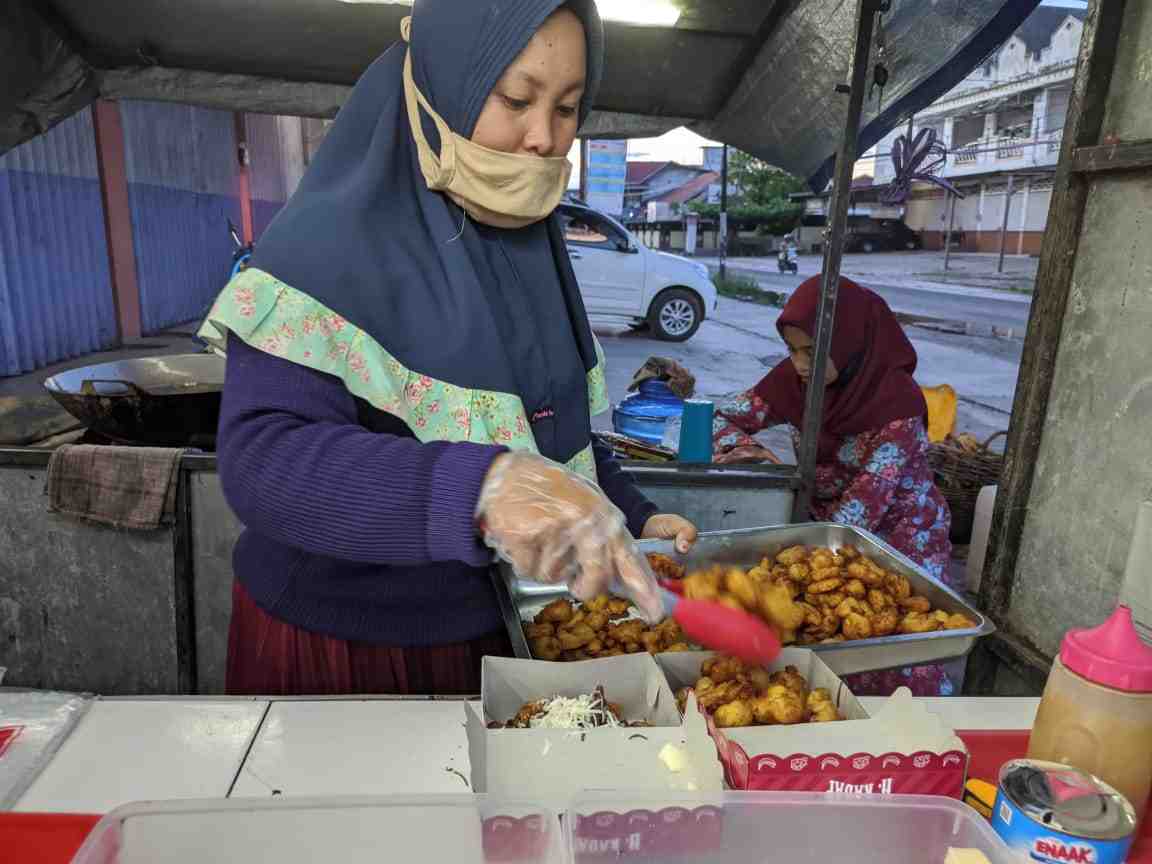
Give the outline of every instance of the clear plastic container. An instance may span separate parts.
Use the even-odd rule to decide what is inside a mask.
[[[913,796],[855,797],[797,793],[729,792],[705,796],[590,796],[574,803],[565,820],[565,835],[573,864],[601,864],[610,860],[631,862],[706,861],[715,864],[761,864],[766,861],[847,862],[854,864],[943,864],[949,848],[977,849],[993,864],[1019,864],[1015,857],[978,813],[953,798]]]
[[[76,864],[179,864],[275,862],[279,864],[414,862],[451,862],[455,864],[551,864],[565,860],[558,817],[543,807],[470,796],[417,796],[409,798],[243,799],[153,802],[125,805],[109,813],[98,823],[72,861]]]

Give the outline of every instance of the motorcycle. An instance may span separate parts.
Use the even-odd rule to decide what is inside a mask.
[[[798,274],[798,265],[796,261],[791,258],[788,248],[784,248],[779,251],[777,261],[779,273],[785,273]]]

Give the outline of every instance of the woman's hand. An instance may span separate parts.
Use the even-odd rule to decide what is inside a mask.
[[[558,464],[531,453],[507,453],[496,458],[483,485],[477,507],[477,520],[484,542],[512,565],[518,577],[546,583],[567,583],[573,595],[585,600],[608,590],[618,579],[643,616],[654,622],[664,616],[657,584],[646,559],[636,548],[623,515],[595,485]]]
[[[681,516],[673,514],[656,514],[647,521],[643,529],[641,538],[648,540],[674,540],[677,551],[684,554],[688,552],[696,542],[698,535],[698,529],[693,523]]]
[[[733,449],[717,456],[713,460],[715,464],[727,465],[742,464],[755,464],[762,463],[781,464],[780,461],[770,449],[759,445],[744,445]]]

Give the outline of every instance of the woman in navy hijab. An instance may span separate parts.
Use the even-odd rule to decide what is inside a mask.
[[[417,0],[399,41],[373,64],[355,87],[293,198],[264,234],[251,264],[223,290],[200,333],[228,355],[218,457],[224,492],[246,529],[237,544],[226,686],[231,693],[478,693],[480,657],[510,650],[489,573],[494,551],[526,578],[567,584],[583,598],[620,584],[645,616],[660,616],[653,575],[632,542],[635,537],[675,539],[683,550],[694,542],[697,529],[680,516],[659,514],[591,436],[590,416],[607,408],[602,355],[592,334],[553,211],[568,184],[568,151],[591,106],[602,74],[603,30],[592,0]]]

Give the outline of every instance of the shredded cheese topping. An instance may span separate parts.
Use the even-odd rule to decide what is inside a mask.
[[[530,720],[530,728],[565,729],[588,729],[600,727],[618,727],[622,725],[601,700],[593,695],[583,694],[576,697],[555,696],[546,702],[544,711]]]

